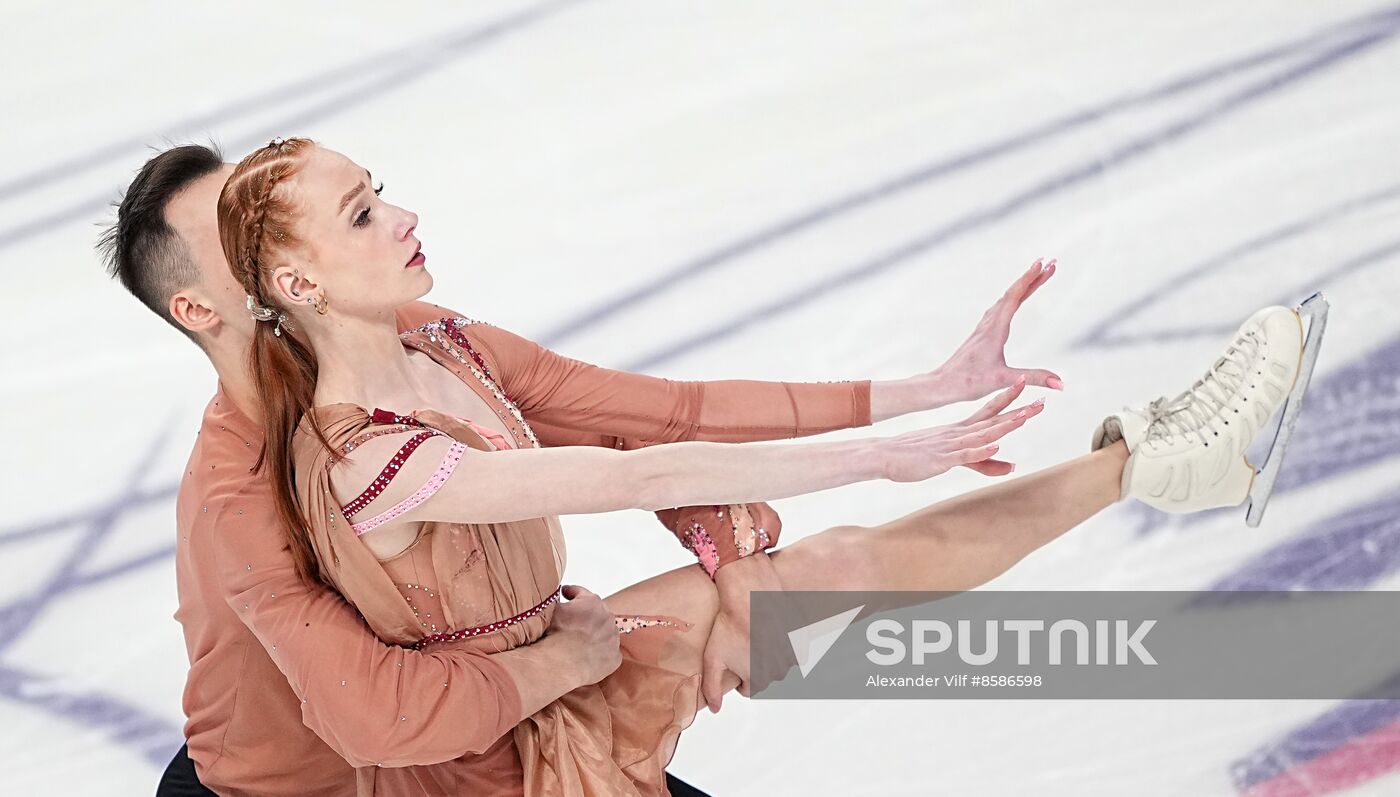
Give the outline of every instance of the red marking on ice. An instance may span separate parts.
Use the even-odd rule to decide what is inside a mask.
[[[1353,739],[1329,752],[1290,768],[1275,777],[1257,784],[1242,793],[1243,797],[1315,797],[1340,791],[1372,780],[1390,771],[1400,769],[1400,720]]]

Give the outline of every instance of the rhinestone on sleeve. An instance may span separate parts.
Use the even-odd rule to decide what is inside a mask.
[[[437,469],[415,493],[389,509],[363,522],[352,524],[352,529],[357,535],[361,535],[401,516],[421,504],[437,492],[452,474],[467,448],[465,444],[454,442],[444,456]]]
[[[439,433],[432,430],[425,430],[414,435],[405,442],[366,489],[355,499],[341,507],[342,515],[348,519],[363,509],[383,492],[392,481],[407,460],[422,443]]]

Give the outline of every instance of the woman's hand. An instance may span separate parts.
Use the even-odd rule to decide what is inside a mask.
[[[1055,273],[1056,263],[1053,259],[1046,263],[1038,259],[985,313],[970,335],[946,362],[935,370],[902,380],[873,383],[872,388],[872,422],[904,414],[977,399],[1012,384],[1018,377],[1025,377],[1028,384],[1059,390],[1064,386],[1059,376],[1049,370],[1012,368],[1006,364],[1005,351],[1014,314],[1029,297]]]
[[[876,441],[876,450],[883,478],[897,482],[913,482],[931,478],[960,465],[990,476],[1006,475],[1014,471],[1014,464],[992,458],[999,448],[996,441],[1042,411],[1044,406],[1043,399],[1009,412],[1007,408],[1025,388],[1026,376],[1016,376],[1013,384],[965,420],[951,425],[923,429]]]
[[[716,713],[720,710],[724,694],[736,688],[744,696],[749,696],[750,593],[754,591],[782,591],[783,586],[767,553],[758,552],[720,568],[713,579],[721,602],[703,653],[701,693],[704,705]]]

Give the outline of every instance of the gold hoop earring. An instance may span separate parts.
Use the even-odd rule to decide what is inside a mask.
[[[314,306],[317,313],[324,316],[328,310],[328,302],[323,294],[318,296],[317,296],[314,302]]]

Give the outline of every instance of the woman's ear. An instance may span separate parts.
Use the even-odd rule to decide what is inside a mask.
[[[290,265],[279,265],[273,272],[272,281],[275,299],[287,306],[293,306],[299,304],[309,304],[308,300],[314,297],[318,286],[312,279],[303,275],[301,269]]]

